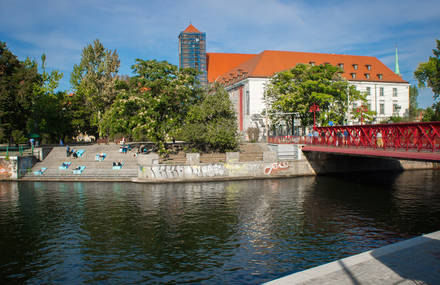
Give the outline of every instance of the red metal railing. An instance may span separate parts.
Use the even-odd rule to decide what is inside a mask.
[[[289,143],[352,147],[356,147],[381,148],[385,149],[414,150],[428,150],[438,152],[440,151],[440,122],[422,122],[418,123],[403,123],[387,124],[365,125],[342,126],[322,127],[317,127],[315,132],[308,136],[285,136],[269,137],[268,143]],[[382,137],[383,144],[378,143],[378,136],[379,132]]]

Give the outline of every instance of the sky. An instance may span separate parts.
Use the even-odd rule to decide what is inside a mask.
[[[278,50],[375,56],[394,71],[395,46],[398,48],[400,71],[404,80],[416,85],[413,73],[420,62],[426,62],[432,54],[436,39],[440,39],[440,6],[438,0],[411,1],[407,0],[332,1],[310,0],[297,1],[281,0],[142,0],[0,0],[0,41],[6,42],[9,49],[21,60],[28,58],[39,60],[44,52],[47,58],[46,62],[48,71],[55,69],[63,72],[64,76],[60,83],[60,90],[70,89],[69,79],[74,65],[80,62],[82,49],[96,39],[100,40],[106,49],[117,50],[121,61],[120,74],[131,75],[131,67],[137,58],[163,60],[178,65],[178,35],[191,23],[207,35],[207,52],[250,53],[259,53],[265,50]],[[433,103],[432,93],[429,88],[419,89],[419,107],[425,108]]]

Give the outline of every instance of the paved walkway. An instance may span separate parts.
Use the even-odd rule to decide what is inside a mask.
[[[290,275],[267,283],[272,285],[295,284],[317,284],[321,285],[330,284],[440,284],[440,230],[433,233],[383,247],[316,267]]]

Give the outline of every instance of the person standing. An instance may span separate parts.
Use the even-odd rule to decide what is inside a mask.
[[[377,147],[379,148],[383,147],[383,141],[381,132],[379,131],[376,135],[376,139]]]
[[[70,149],[69,145],[66,145],[66,157],[69,157],[70,153]]]

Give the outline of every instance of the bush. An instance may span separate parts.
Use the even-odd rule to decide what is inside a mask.
[[[11,133],[11,135],[12,139],[15,144],[20,144],[28,142],[26,138],[21,130],[13,130]]]
[[[237,125],[235,113],[232,108],[232,104],[226,91],[220,85],[215,85],[209,92],[203,96],[201,102],[191,107],[186,117],[184,127],[181,133],[181,137],[189,144],[188,148],[204,152],[207,151],[215,151],[219,152],[234,151],[238,149],[238,138]]]

